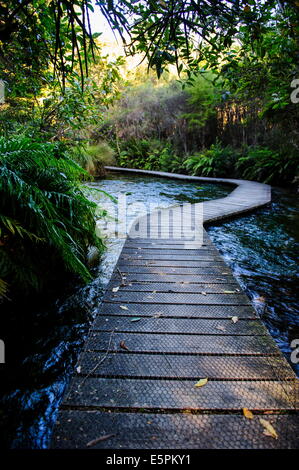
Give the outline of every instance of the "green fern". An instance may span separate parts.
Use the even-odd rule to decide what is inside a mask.
[[[68,271],[78,275],[87,282],[91,276],[85,264],[86,250],[90,243],[103,250],[103,243],[96,237],[94,214],[97,206],[86,198],[79,182],[79,178],[85,175],[85,171],[69,158],[55,143],[36,143],[26,138],[16,138],[8,140],[0,137],[0,275],[1,279],[0,296],[7,291],[6,283],[16,290],[40,289],[46,281],[47,273],[43,272],[47,258],[49,262],[49,272],[62,263]]]

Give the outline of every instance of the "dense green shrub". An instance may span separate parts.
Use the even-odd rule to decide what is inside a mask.
[[[299,155],[287,155],[276,152],[268,148],[256,147],[250,147],[245,155],[239,158],[238,162],[238,166],[244,178],[252,179],[268,183],[281,185],[293,180],[296,174],[298,175],[299,161]]]
[[[198,175],[214,177],[231,177],[238,176],[237,165],[236,165],[238,156],[236,150],[229,146],[223,147],[218,141],[208,149],[187,158],[184,165],[187,170],[193,175]]]
[[[166,145],[162,150],[159,156],[159,167],[161,171],[171,172],[176,173],[185,172],[184,162],[185,158],[183,155],[177,155],[173,150],[170,145]]]
[[[161,141],[154,139],[133,139],[133,138],[120,143],[118,162],[120,166],[127,167],[136,168],[154,171],[159,171],[174,172],[185,171],[183,163],[184,159],[183,156],[176,155],[170,143],[161,140]]]
[[[22,291],[26,293],[44,288],[49,278],[59,274],[59,270],[73,272],[86,281],[91,278],[85,263],[87,246],[91,244],[103,249],[103,245],[96,235],[94,213],[97,206],[86,198],[79,182],[84,170],[71,160],[58,144],[36,143],[26,138],[13,138],[9,140],[2,137],[0,141],[0,293],[2,297],[8,287],[8,296],[12,297]]]
[[[143,139],[131,138],[121,142],[119,148],[119,153],[118,162],[120,166],[125,167],[139,168],[147,170],[160,170],[159,157],[163,147],[163,143],[157,140],[153,139]]]

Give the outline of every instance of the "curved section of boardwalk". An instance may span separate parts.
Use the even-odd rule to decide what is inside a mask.
[[[226,197],[215,200],[207,201],[203,203],[203,208],[204,222],[208,223],[229,218],[258,208],[268,204],[271,200],[271,187],[265,184],[252,181],[244,180],[220,178],[199,177],[193,176],[176,174],[164,172],[141,170],[125,168],[113,167],[104,167],[109,171],[120,171],[125,173],[150,175],[158,177],[163,177],[193,182],[222,183],[232,185],[236,188]]]
[[[250,448],[298,448],[297,378],[254,311],[248,298],[241,290],[232,273],[204,230],[201,246],[186,249],[186,239],[181,237],[175,231],[167,238],[128,238],[125,244],[101,305],[60,410],[52,444],[52,448],[85,448],[90,441],[95,448],[127,449],[142,448],[195,449]],[[203,216],[205,222],[223,219],[267,204],[271,198],[270,186],[246,181],[191,177],[162,173],[120,169],[124,171],[174,177],[187,180],[229,183],[237,187],[225,198],[203,203]],[[267,435],[261,418],[274,427],[278,438]],[[247,407],[255,414],[253,419],[245,419],[242,409]],[[178,220],[179,207],[162,210],[171,212],[174,221]],[[202,387],[195,386],[200,379],[209,379]]]

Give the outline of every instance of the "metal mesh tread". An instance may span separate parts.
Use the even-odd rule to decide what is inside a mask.
[[[241,414],[231,415],[218,414],[208,415],[195,415],[188,413],[169,414],[137,413],[114,413],[95,411],[63,411],[59,413],[55,438],[54,447],[63,449],[78,448],[86,448],[87,443],[101,436],[113,435],[108,439],[100,442],[92,448],[107,449],[222,449],[299,449],[299,444],[296,435],[297,425],[296,416],[275,414],[263,417],[271,423],[277,431],[279,438],[275,439],[263,434],[263,427],[259,421],[259,416],[255,416],[253,420],[246,420]],[[74,429],[81,430],[74,434]]]
[[[223,380],[227,379],[238,380],[244,379],[247,380],[257,379],[268,380],[276,380],[278,376],[285,380],[294,378],[291,369],[283,369],[284,361],[280,356],[239,356],[217,355],[208,356],[200,355],[172,355],[158,354],[152,355],[139,353],[133,354],[127,351],[112,351],[107,355],[103,356],[106,353],[90,352],[85,351],[81,356],[78,364],[80,376],[94,376],[110,378],[112,377],[155,378],[159,377],[168,378],[193,379],[195,383],[199,376],[211,379]]]
[[[141,281],[152,282],[169,282],[176,283],[178,282],[202,284],[203,283],[208,283],[221,284],[234,282],[235,280],[231,274],[219,274],[206,274],[201,273],[200,278],[198,275],[188,274],[181,274],[153,273],[130,273],[126,272],[128,273],[123,273],[123,277],[126,281],[128,283],[141,280]],[[120,280],[121,278],[118,271],[113,273],[112,280]]]
[[[236,325],[229,319],[210,319],[194,318],[190,319],[182,318],[163,318],[158,313],[155,317],[138,317],[115,315],[98,315],[95,320],[92,326],[92,330],[110,331],[135,332],[158,333],[177,333],[184,334],[188,333],[218,335],[232,334],[243,335],[263,335],[267,334],[266,328],[262,325],[260,321],[255,321],[239,320]]]
[[[229,380],[223,381],[211,380],[204,386],[196,389],[194,380],[145,379],[125,378],[113,378],[73,377],[69,393],[64,400],[64,406],[75,407],[79,406],[101,408],[101,407],[142,409],[168,409],[179,410],[183,409],[204,410],[239,410],[245,407],[251,410],[294,410],[296,397],[295,382],[281,381],[262,380],[241,381]]]
[[[145,292],[176,293],[197,293],[204,292],[207,294],[215,293],[220,294],[238,292],[240,292],[240,287],[237,283],[215,284],[208,283],[196,284],[189,283],[183,282],[169,283],[157,282],[139,282],[133,281],[121,286],[121,280],[114,278],[107,287],[107,291],[111,291],[113,295],[112,289],[120,286],[120,291],[133,291],[135,292],[140,291]]]
[[[242,293],[215,294],[213,293],[177,293],[145,292],[123,291],[119,291],[116,293],[106,292],[103,302],[107,301],[125,303],[139,303],[141,309],[144,303],[156,304],[159,303],[173,304],[204,305],[250,305],[250,301],[246,295]]]
[[[179,260],[172,259],[166,260],[158,260],[160,259],[155,260],[135,259],[126,259],[120,258],[118,266],[121,271],[123,267],[132,266],[139,266],[152,267],[150,266],[159,267],[163,267],[194,268],[198,268],[199,262],[201,267],[201,268],[218,267],[222,267],[223,265],[220,260],[216,261],[217,260],[203,260],[199,261]]]
[[[168,266],[166,267],[142,266],[136,266],[125,265],[121,266],[122,273],[152,273],[159,274],[163,273],[168,274],[191,274],[195,275],[206,274],[212,274],[220,276],[221,275],[229,274],[229,268],[221,265],[213,267],[174,267],[172,268]]]
[[[113,332],[115,333],[91,331],[91,332],[85,344],[85,350],[106,351],[109,349],[109,344],[113,343],[119,349],[120,342],[124,341],[129,350],[136,352],[171,353],[176,353],[239,354],[239,355],[246,354],[274,354],[278,352],[276,346],[270,336],[207,335],[192,334],[171,334],[167,333],[163,334],[151,333],[129,333]]]
[[[145,303],[141,305],[140,303],[130,303],[127,306],[121,303],[106,302],[99,306],[98,312],[102,315],[113,314],[123,314],[141,317],[144,316],[151,316],[159,314],[161,316],[166,316],[192,318],[200,317],[203,318],[219,318],[230,319],[234,316],[238,316],[240,318],[252,319],[256,318],[256,314],[252,306],[248,305],[244,306],[236,305],[187,305],[173,304]],[[121,307],[126,307],[126,310],[125,310]]]

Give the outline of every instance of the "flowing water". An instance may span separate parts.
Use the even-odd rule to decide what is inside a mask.
[[[291,364],[299,377],[299,365],[291,362],[291,353],[295,349],[290,347],[293,340],[299,339],[299,298],[298,294],[299,238],[299,196],[280,189],[272,189],[272,204],[248,216],[240,218],[209,228],[208,232],[212,240],[222,254],[226,262],[232,269],[235,276],[252,301],[261,318],[279,347]]]
[[[19,336],[23,341],[11,374],[7,373],[6,393],[1,413],[0,428],[4,445],[16,448],[44,448],[48,446],[58,407],[87,334],[90,323],[97,311],[106,285],[111,275],[125,239],[111,233],[111,223],[121,222],[122,215],[115,212],[116,204],[98,190],[105,191],[126,203],[128,219],[132,221],[143,211],[144,205],[151,210],[185,202],[196,202],[223,197],[233,189],[223,185],[201,184],[158,178],[113,174],[105,179],[88,185],[93,189],[89,196],[99,203],[101,208],[109,211],[109,231],[99,214],[98,231],[110,235],[106,242],[107,250],[95,270],[95,280],[85,287],[76,286],[55,302],[42,307],[38,305],[28,309],[27,321],[18,327],[24,331]],[[275,190],[273,202],[270,206],[251,215],[209,228],[210,236],[225,258],[242,286],[253,300],[260,315],[286,357],[290,360],[290,341],[299,337],[298,298],[296,294],[296,283],[298,279],[299,207],[296,196],[281,190]]]

